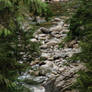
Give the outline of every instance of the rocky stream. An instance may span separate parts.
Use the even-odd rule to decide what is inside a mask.
[[[67,35],[67,34],[69,31],[68,27],[69,25],[68,23],[67,25],[62,17],[58,18],[57,17],[51,20],[52,24],[50,28],[40,27],[34,34],[34,38],[31,39],[32,42],[40,42],[41,44],[40,48],[41,54],[41,56],[40,57],[35,59],[36,60],[30,63],[31,69],[27,70],[27,71],[24,75],[19,77],[21,79],[25,79],[26,81],[27,82],[23,84],[24,86],[30,89],[30,91],[35,92],[78,92],[76,91],[69,91],[67,88],[71,85],[76,81],[77,74],[76,73],[77,71],[83,68],[83,64],[82,64],[78,61],[76,61],[72,63],[70,60],[70,63],[67,59],[73,55],[75,53],[76,53],[80,52],[80,48],[78,46],[78,41],[74,40],[64,46],[65,47],[59,48],[59,45]],[[31,80],[33,84],[29,83],[30,79]]]

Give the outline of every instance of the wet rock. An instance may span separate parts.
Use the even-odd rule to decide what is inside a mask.
[[[62,30],[62,26],[60,25],[50,28],[51,33],[53,31],[58,31]]]
[[[32,85],[24,84],[24,88],[25,87],[28,89],[30,89],[30,92],[45,92],[45,88],[43,86],[39,85]],[[23,91],[23,92],[27,92],[25,91],[27,90]]]
[[[67,54],[65,53],[56,53],[54,56],[54,60],[61,58],[66,58],[67,56]]]
[[[51,74],[57,75],[58,67],[51,61],[43,61],[47,64],[45,64],[41,66],[40,65],[41,73],[44,74],[49,77],[49,76],[53,75]],[[49,75],[49,73],[50,73],[50,74]]]
[[[41,32],[42,32],[46,34],[52,33],[49,31],[49,29],[42,27],[40,28]]]
[[[46,37],[46,34],[39,34],[39,37]]]
[[[29,74],[35,76],[39,76],[40,72],[38,71],[29,70]]]
[[[51,78],[45,83],[43,84],[44,88],[45,86],[46,92],[54,92],[54,83],[56,79],[57,78],[53,77]],[[57,90],[57,92],[58,92],[58,91]]]
[[[52,79],[49,79],[44,85],[45,89],[46,87],[46,92],[64,92],[64,90],[70,86],[71,84],[72,86],[72,82],[73,84],[76,80],[75,81],[76,77],[76,72],[84,67],[82,66],[84,65],[80,65],[76,66],[73,66],[72,68],[68,66],[69,67],[66,66],[64,70],[63,67],[62,67],[60,75],[52,77]]]
[[[63,19],[58,25],[63,27],[64,23]]]
[[[47,49],[47,45],[45,44],[44,44],[40,46],[40,49]]]
[[[45,37],[40,37],[37,39],[42,40],[48,39],[48,36],[43,36]]]
[[[56,34],[55,37],[57,38],[61,38],[62,36],[63,35]]]
[[[40,73],[44,75],[47,75],[45,74],[51,72],[51,71],[53,67],[53,63],[50,61],[43,61],[47,64],[40,66]]]
[[[59,33],[61,32],[56,31],[52,31],[54,32],[51,32],[51,36],[58,38],[62,37],[63,36]]]
[[[39,34],[37,38],[40,42],[40,40],[45,40],[49,38],[49,35],[43,34]]]
[[[71,52],[72,50],[72,48],[65,48],[61,51],[66,53],[67,52]]]
[[[34,37],[36,38],[32,39],[32,41],[36,41],[36,40],[41,42],[41,47],[40,45],[41,53],[41,57],[43,62],[39,62],[39,59],[37,62],[37,60],[33,63],[29,64],[32,66],[33,71],[30,71],[31,75],[33,72],[35,76],[44,76],[48,79],[45,81],[44,79],[43,83],[45,83],[44,86],[46,88],[46,92],[64,92],[64,88],[68,87],[67,86],[67,85],[71,85],[71,82],[72,84],[74,77],[75,79],[76,72],[80,69],[79,64],[77,66],[69,64],[67,60],[66,60],[67,58],[72,56],[75,53],[79,52],[78,46],[77,46],[78,44],[76,40],[75,42],[75,40],[67,44],[69,45],[65,46],[63,46],[65,47],[60,49],[59,50],[58,45],[63,39],[64,38],[67,36],[67,32],[69,32],[68,28],[66,27],[70,26],[68,24],[64,24],[64,21],[62,19],[56,18],[53,21],[58,25],[54,25],[50,28],[49,29],[42,27],[36,32]],[[35,70],[35,74],[34,72]]]
[[[48,48],[49,47],[54,46],[57,44],[57,41],[51,41],[47,43]]]
[[[42,53],[41,56],[42,57],[46,59],[47,59],[51,56],[50,55],[49,53]]]
[[[53,22],[54,21],[59,22],[62,20],[59,18],[54,18]]]
[[[49,47],[57,45],[60,40],[56,39],[51,39],[51,41],[50,39],[48,43],[46,43],[48,47]]]
[[[29,40],[32,42],[39,42],[34,38]]]

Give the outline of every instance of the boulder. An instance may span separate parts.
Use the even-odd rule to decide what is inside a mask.
[[[42,27],[40,29],[42,33],[47,34],[51,33],[49,30],[49,29]]]
[[[50,61],[43,61],[47,64],[40,66],[40,72],[42,75],[46,75],[47,73],[51,72],[53,67],[53,63]]]
[[[46,89],[46,92],[67,92],[67,88],[73,84],[76,80],[77,75],[76,72],[83,68],[83,65],[79,64],[78,66],[69,67],[69,66],[64,69],[63,68],[62,66],[61,73],[57,76],[55,76],[51,78],[49,78],[45,84],[43,84]],[[69,91],[72,92],[74,91]],[[75,92],[77,92],[76,90]]]
[[[41,74],[43,74],[47,76],[47,77],[51,77],[53,75],[57,75],[59,69],[58,66],[57,66],[51,61],[45,60],[47,61],[44,61],[45,64],[41,66],[40,65]]]

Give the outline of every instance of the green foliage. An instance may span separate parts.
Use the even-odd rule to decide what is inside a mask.
[[[7,36],[11,34],[11,31],[7,29],[3,28],[5,29],[1,29],[0,32],[0,37],[2,35]]]
[[[88,31],[90,26],[92,26],[92,24],[90,22],[92,21],[91,16],[92,18],[92,9],[91,8],[92,2],[88,0],[89,1],[85,0],[84,0],[83,4],[81,0],[81,4],[80,7],[76,13],[77,14],[74,14],[70,22],[70,30],[72,31],[69,32],[69,36],[72,36],[72,39],[79,38],[77,39],[82,39],[84,35],[85,36],[88,32],[86,31]]]
[[[27,10],[29,5],[35,15],[36,12],[39,15],[44,16],[42,15],[46,16],[48,11],[47,6],[48,5],[43,3],[39,0],[35,1],[33,4],[34,0],[0,0],[0,92],[26,92],[25,89],[20,83],[17,79],[21,72],[25,70],[25,65],[18,62],[20,57],[21,58],[23,57],[18,55],[22,49],[23,52],[29,53],[27,54],[31,55],[31,60],[27,60],[29,61],[33,60],[35,56],[38,56],[39,52],[39,43],[34,43],[30,42],[30,38],[32,38],[33,31],[25,32],[25,30],[21,29],[21,25],[19,25],[23,22],[24,18],[24,13],[27,13],[24,11],[30,11],[28,10],[23,11],[25,7]],[[17,45],[22,44],[22,48],[17,47],[19,46]],[[19,41],[19,37],[20,35],[20,39]],[[29,49],[28,47],[29,45]]]
[[[58,46],[58,48],[63,48],[64,47],[64,43],[62,41]]]
[[[13,6],[11,1],[9,0],[0,0],[0,10],[2,10],[2,9],[10,7],[11,8]]]
[[[91,72],[89,72],[79,71],[78,74],[81,75],[77,78],[77,82],[71,87],[77,89],[81,92],[92,92],[92,76]]]
[[[14,88],[16,85],[17,84],[13,81],[17,78],[18,74],[18,71],[22,71],[21,70],[24,65],[20,64],[16,61],[16,56],[14,54],[14,48],[12,48],[10,44],[11,44],[12,40],[11,39],[12,36],[6,36],[8,37],[4,36],[0,36],[0,91],[5,92],[12,92],[8,90],[11,88]]]
[[[48,5],[44,2],[43,2],[40,0],[30,0],[29,4],[30,8],[30,12],[33,12],[34,15],[38,15],[47,17],[48,16],[49,17],[51,14],[50,9],[49,11]],[[49,14],[50,12],[50,15]]]
[[[70,31],[68,35],[69,37],[70,35],[71,39],[78,39],[80,40],[81,52],[77,54],[76,53],[74,57],[75,61],[77,59],[85,63],[85,65],[87,68],[87,70],[85,71],[81,71],[79,72],[79,76],[77,80],[77,82],[75,86],[75,88],[79,89],[80,92],[92,92],[92,10],[91,5],[92,7],[92,1],[90,0],[81,0],[81,5],[76,13],[72,18],[70,22]]]

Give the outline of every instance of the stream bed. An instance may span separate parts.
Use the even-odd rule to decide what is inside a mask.
[[[40,58],[36,58],[33,62],[30,63],[31,69],[30,69],[23,75],[18,78],[22,80],[23,80],[23,85],[31,91],[29,92],[63,92],[62,90],[66,87],[68,83],[71,83],[75,80],[70,80],[75,78],[75,72],[77,72],[82,66],[79,61],[77,61],[74,63],[69,63],[67,59],[71,57],[72,57],[73,54],[76,53],[80,52],[80,48],[78,46],[78,42],[75,40],[73,41],[61,48],[59,48],[59,45],[67,35],[68,31],[69,32],[68,28],[69,24],[66,24],[64,20],[65,19],[59,18],[55,18],[51,20],[52,24],[50,28],[41,27],[35,32],[33,36],[35,37],[30,40],[30,41],[35,42],[40,42],[41,44],[40,49],[41,53]]]

